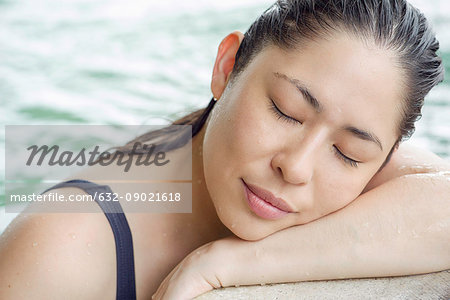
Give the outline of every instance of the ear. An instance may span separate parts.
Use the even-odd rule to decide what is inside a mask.
[[[234,31],[225,37],[222,41],[219,46],[218,51],[213,70],[211,85],[211,90],[215,98],[219,99],[224,91],[229,79],[230,74],[233,69],[235,61],[235,57],[241,43],[244,37],[242,33],[238,31]]]

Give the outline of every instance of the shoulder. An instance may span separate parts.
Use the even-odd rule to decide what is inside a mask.
[[[411,143],[406,142],[401,144],[397,150],[393,154],[391,161],[387,165],[387,170],[395,170],[402,171],[401,173],[407,174],[437,172],[442,171],[449,168],[450,162],[445,160],[437,155],[430,151],[416,146]]]
[[[450,171],[450,162],[438,156],[432,152],[415,146],[408,142],[406,142],[401,144],[393,154],[391,159],[385,167],[373,177],[366,187],[365,191],[372,189],[392,179],[406,175],[413,174],[433,173]]]
[[[77,299],[115,299],[115,289],[111,289],[111,284],[116,282],[116,267],[114,239],[111,229],[103,213],[22,213],[11,223],[0,238],[0,299],[48,299],[52,298]],[[51,190],[63,193],[84,193],[80,190],[69,188]]]

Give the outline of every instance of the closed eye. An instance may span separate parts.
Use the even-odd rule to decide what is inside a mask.
[[[333,146],[336,156],[340,159],[345,163],[351,166],[357,168],[360,162],[350,158],[345,155],[335,146]]]
[[[270,110],[274,113],[278,120],[280,120],[280,119],[287,122],[287,123],[296,124],[302,124],[301,122],[285,114],[276,106],[275,102],[271,99],[269,104]]]

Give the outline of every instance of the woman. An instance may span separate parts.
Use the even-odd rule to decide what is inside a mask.
[[[214,98],[206,109],[173,123],[193,125],[192,152],[192,214],[127,214],[125,219],[132,234],[131,250],[113,249],[117,237],[101,214],[36,215],[20,216],[14,221],[11,233],[0,243],[0,299],[12,299],[24,295],[60,298],[105,299],[134,297],[134,282],[138,299],[188,299],[216,287],[224,286],[338,278],[418,274],[450,268],[448,226],[450,185],[448,164],[434,155],[399,143],[412,133],[426,94],[443,79],[442,61],[436,54],[439,45],[423,15],[404,1],[283,1],[273,4],[250,28],[245,36],[239,32],[230,33],[220,44],[212,75],[211,88]],[[186,158],[181,150],[192,145],[175,140],[167,143],[172,154],[171,163],[162,171],[174,176]],[[121,168],[95,166],[73,178],[88,180],[96,173],[123,173]],[[129,152],[136,141],[150,142],[162,132],[153,132],[129,143],[121,149]],[[132,192],[122,185],[110,184],[111,190],[120,194]],[[60,188],[61,193],[83,193],[77,188]],[[150,178],[148,169],[139,169],[139,178]],[[70,283],[62,275],[71,271]],[[93,184],[77,181],[71,186]],[[31,238],[40,248],[30,245]]]

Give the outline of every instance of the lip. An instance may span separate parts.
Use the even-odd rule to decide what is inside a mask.
[[[264,189],[251,184],[249,184],[242,180],[246,194],[247,200],[250,207],[257,215],[263,218],[270,219],[277,219],[282,217],[289,213],[294,212],[294,210],[288,205],[286,201],[281,198],[275,197],[271,192]]]

